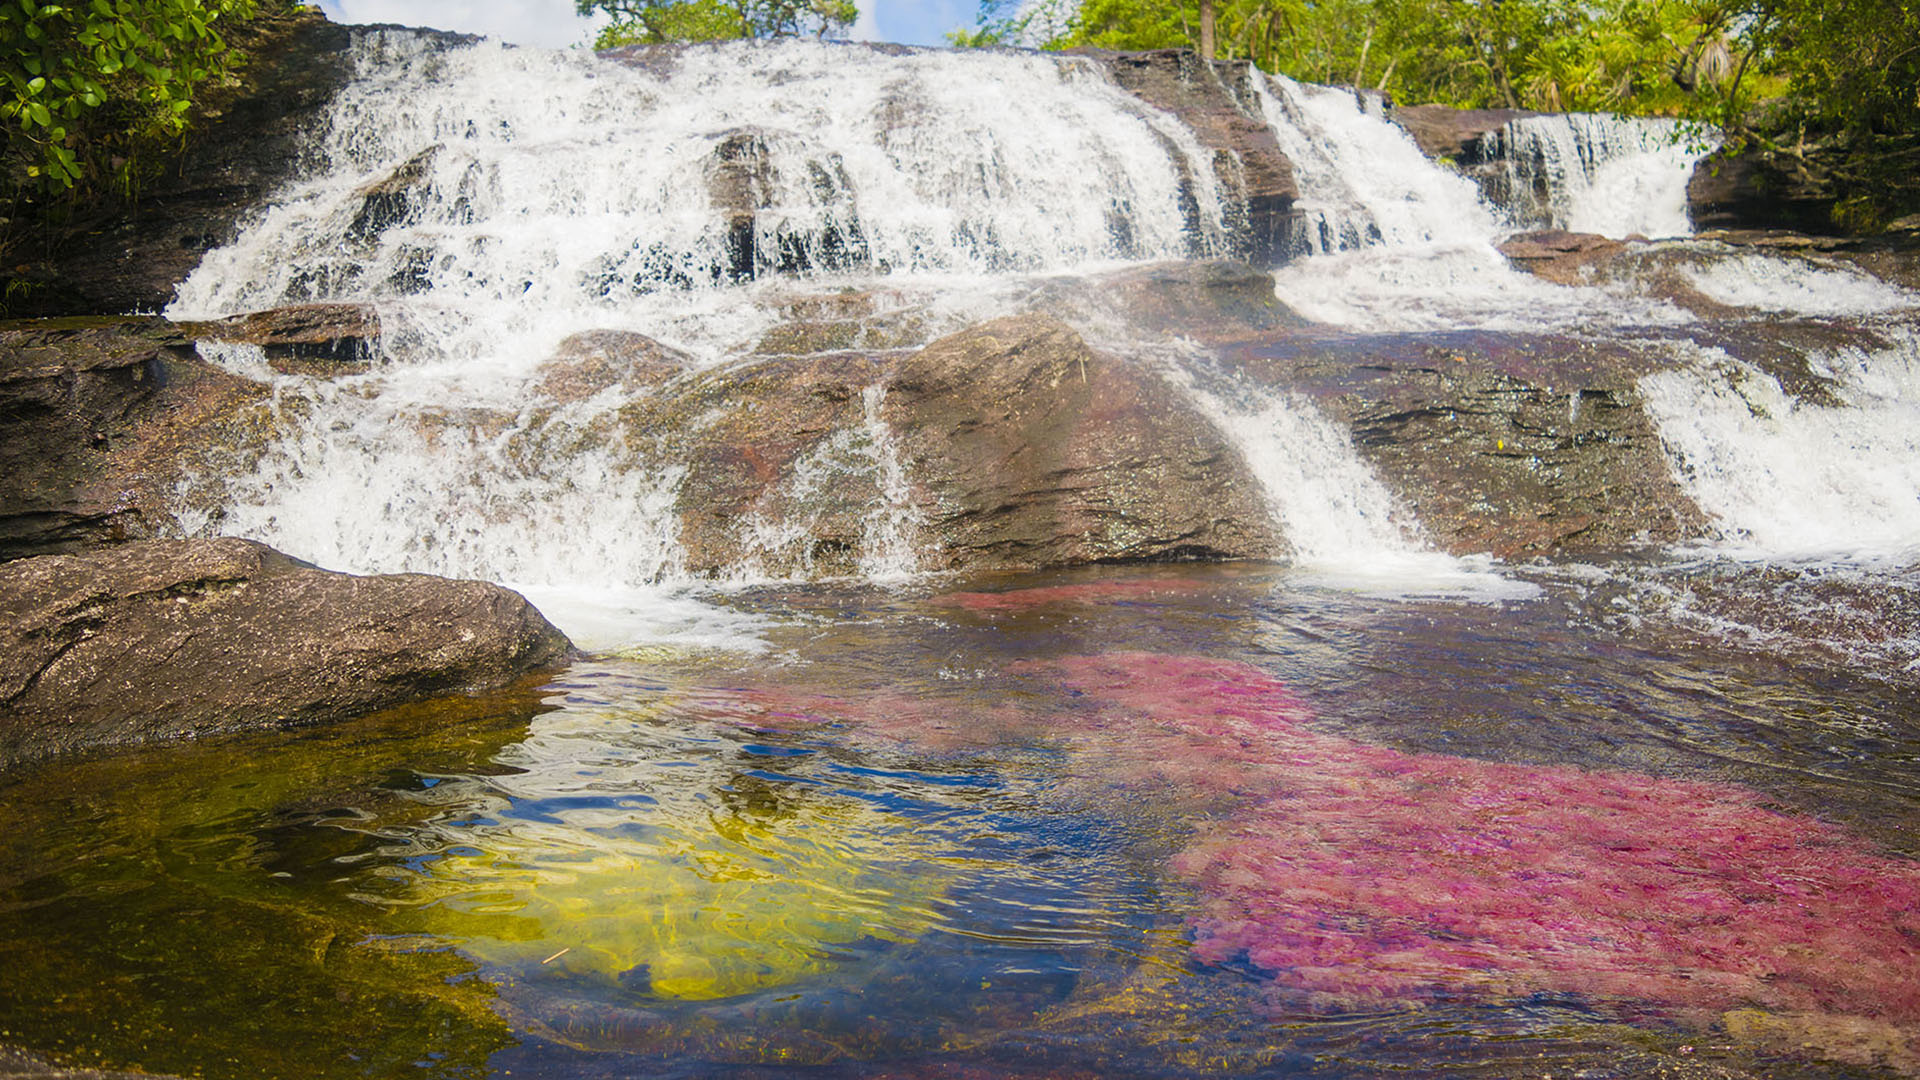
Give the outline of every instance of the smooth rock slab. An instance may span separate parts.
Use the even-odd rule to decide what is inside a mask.
[[[314,568],[250,540],[141,541],[76,555],[33,558],[0,565],[0,766],[68,750],[347,719],[376,709],[463,690],[498,686],[568,659],[574,650],[567,639],[521,596],[496,585],[415,575],[352,576]]]

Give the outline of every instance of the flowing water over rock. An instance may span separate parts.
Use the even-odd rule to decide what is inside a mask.
[[[1232,70],[1165,107],[1135,93],[1153,59],[857,48],[805,42],[567,55],[381,31],[356,34],[354,81],[333,101],[306,174],[181,285],[171,316],[203,324],[201,355],[259,389],[172,492],[182,532],[253,537],[331,569],[473,576],[516,585],[594,656],[541,686],[391,712],[335,728],[69,761],[3,780],[0,1041],[82,1062],[219,1076],[1488,1076],[1874,1077],[1920,1073],[1920,784],[1920,440],[1916,296],[1836,258],[1686,235],[1687,148],[1659,126],[1588,117],[1518,118],[1487,137],[1477,178],[1430,161],[1376,99]],[[1519,270],[1497,244],[1543,224],[1606,236],[1539,244],[1554,266]],[[1277,145],[1297,195],[1266,235],[1248,223],[1285,169],[1249,160]]]

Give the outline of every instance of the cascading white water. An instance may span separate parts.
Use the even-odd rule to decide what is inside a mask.
[[[1775,377],[1713,348],[1669,346],[1687,352],[1685,365],[1643,377],[1639,389],[1658,425],[1677,478],[1719,525],[1723,550],[1741,557],[1788,560],[1834,558],[1909,565],[1920,560],[1920,336],[1905,328],[1886,331],[1891,344],[1881,349],[1841,349],[1818,358],[1812,373],[1823,381],[1830,400],[1810,401],[1787,392]]]
[[[1351,90],[1301,85],[1282,77],[1259,77],[1254,84],[1266,119],[1295,167],[1304,225],[1298,246],[1306,256],[1276,270],[1278,297],[1301,314],[1316,321],[1368,329],[1528,329],[1591,323],[1673,324],[1689,317],[1671,305],[1624,298],[1595,289],[1559,287],[1513,269],[1494,246],[1509,229],[1471,181],[1428,160],[1404,129],[1368,111]]]
[[[1687,188],[1695,163],[1718,142],[1717,137],[1687,128],[1678,121],[1586,113],[1567,113],[1519,118],[1482,138],[1482,156],[1504,164],[1508,211],[1522,227],[1552,227],[1619,238],[1635,234],[1652,238],[1687,236],[1693,232],[1687,206]]]
[[[1460,559],[1430,549],[1418,523],[1359,456],[1347,431],[1330,420],[1307,398],[1216,377],[1196,377],[1198,364],[1170,364],[1166,374],[1235,447],[1260,485],[1278,531],[1287,538],[1294,564],[1311,580],[1337,588],[1393,596],[1442,596],[1492,600],[1526,599],[1538,594],[1536,587],[1501,577],[1486,558]]]
[[[233,475],[201,478],[225,510],[202,529],[255,537],[334,568],[364,572],[407,570],[486,578],[561,600],[563,625],[577,600],[609,613],[583,620],[609,626],[662,585],[683,584],[674,504],[681,468],[628,441],[618,394],[559,401],[542,389],[542,374],[563,337],[590,329],[631,330],[686,349],[698,365],[737,356],[777,318],[779,283],[742,278],[816,276],[822,289],[881,278],[944,294],[928,311],[967,311],[966,294],[993,305],[1007,273],[1079,271],[1125,260],[1182,258],[1218,247],[1226,229],[1212,158],[1184,126],[1121,92],[1093,61],[991,52],[890,52],[804,40],[694,47],[637,61],[482,44],[458,48],[407,32],[363,32],[355,46],[356,77],[334,102],[312,177],[289,190],[232,246],[210,253],[168,310],[175,318],[209,318],[297,302],[352,301],[378,305],[385,351],[371,374],[329,381],[278,379],[274,421],[286,433]],[[819,468],[867,470],[877,488],[857,566],[879,579],[911,573],[916,512],[872,400],[864,423],[830,439]],[[747,547],[773,557],[795,521],[747,521]],[[261,378],[265,366],[231,354],[226,360]]]

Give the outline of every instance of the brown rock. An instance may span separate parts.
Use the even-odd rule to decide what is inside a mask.
[[[73,551],[95,544],[150,536],[170,522],[169,493],[190,450],[226,434],[229,419],[265,394],[265,387],[223,373],[200,361],[177,330],[159,318],[108,318],[28,321],[0,324],[0,560]]]
[[[662,467],[685,467],[676,497],[680,542],[688,570],[704,576],[746,573],[812,578],[855,574],[862,557],[871,557],[871,515],[885,511],[881,466],[866,419],[866,391],[882,383],[890,361],[857,353],[829,353],[764,360],[702,373],[625,407],[622,418],[628,444],[650,447],[651,458]]]
[[[1285,156],[1256,104],[1250,81],[1255,75],[1246,61],[1220,61],[1205,65],[1190,49],[1119,53],[1094,49],[1071,50],[1105,65],[1117,84],[1151,105],[1177,117],[1215,157],[1213,163],[1229,205],[1227,251],[1212,251],[1201,248],[1198,204],[1188,182],[1182,203],[1189,217],[1188,235],[1195,239],[1194,257],[1226,255],[1260,266],[1272,265],[1282,256],[1293,233],[1294,205],[1300,194],[1291,163]]]
[[[1637,380],[1660,361],[1628,348],[1542,335],[1453,333],[1324,340],[1285,339],[1234,358],[1250,377],[1311,396],[1328,414],[1349,424],[1358,453],[1416,515],[1435,544],[1455,554],[1490,552],[1502,558],[1608,552],[1706,535],[1706,519],[1670,475],[1659,437],[1638,399]]]
[[[904,463],[928,517],[932,556],[943,568],[1025,568],[1124,560],[1269,557],[1279,548],[1261,492],[1240,457],[1175,389],[1149,370],[1093,351],[1066,326],[1044,316],[999,319],[941,340],[902,360],[891,376],[883,414],[895,433]]]
[[[381,333],[380,317],[373,305],[357,303],[315,303],[281,307],[208,322],[181,324],[184,331],[198,340],[258,345],[271,366],[284,374],[335,375],[364,373],[371,368],[371,360],[377,351]]]
[[[572,645],[521,597],[498,586],[415,575],[353,576],[315,569],[249,540],[137,542],[75,555],[16,560],[0,569],[0,765],[72,749],[345,719],[375,709],[467,689],[498,686],[569,658]]]
[[[1389,114],[1392,120],[1408,131],[1422,151],[1430,157],[1448,160],[1465,165],[1482,162],[1481,139],[1515,120],[1540,114],[1525,110],[1509,109],[1460,109],[1442,105],[1395,106]]]
[[[692,361],[687,355],[636,332],[604,329],[571,334],[556,347],[554,356],[540,366],[541,375],[534,388],[539,393],[562,404],[585,400],[609,387],[619,386],[631,391],[665,382],[688,369]]]
[[[1498,251],[1517,267],[1556,283],[1570,285],[1583,283],[1585,270],[1626,250],[1625,242],[1594,234],[1568,232],[1563,230],[1544,230],[1516,235],[1498,245]]]

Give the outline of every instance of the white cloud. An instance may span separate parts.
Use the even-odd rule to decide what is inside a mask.
[[[330,16],[344,23],[393,23],[487,35],[518,44],[560,48],[588,42],[595,23],[576,14],[573,0],[328,0],[323,4]]]

